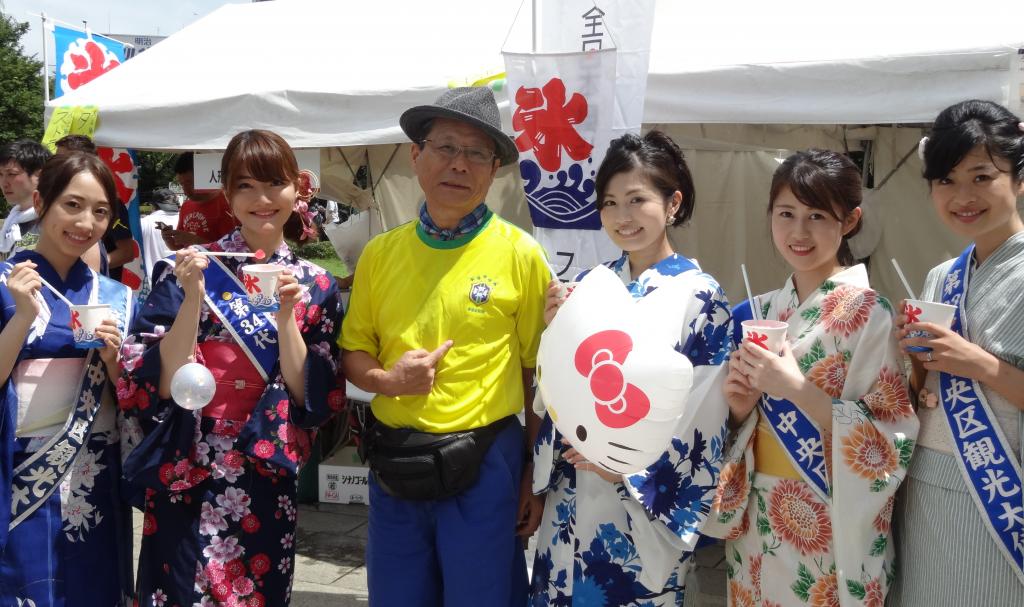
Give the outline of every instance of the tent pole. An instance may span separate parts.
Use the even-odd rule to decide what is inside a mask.
[[[389,158],[381,172],[381,179],[385,175],[388,168],[389,168],[401,145],[396,143],[394,148]],[[371,178],[371,194],[375,193],[376,185]],[[367,162],[368,170],[369,175],[369,162]],[[374,199],[376,201],[375,196]],[[368,155],[368,148],[367,153]]]
[[[532,25],[531,30],[532,50],[533,54],[537,52],[537,22],[538,24],[537,10],[538,0],[531,0],[532,7],[531,12],[531,19]]]
[[[48,62],[46,32],[46,26],[47,18],[44,11],[40,15],[42,24],[41,31],[43,44],[42,45],[43,74],[44,106],[50,100],[49,81]]]

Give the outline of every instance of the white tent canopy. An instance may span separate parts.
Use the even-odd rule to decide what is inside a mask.
[[[869,146],[876,188],[892,172],[884,187],[869,192],[868,217],[879,235],[871,270],[873,282],[892,298],[904,296],[887,259],[897,257],[918,289],[926,270],[956,252],[963,245],[938,224],[913,153],[924,124],[950,103],[970,97],[994,100],[1019,111],[1021,74],[1018,49],[1024,47],[1017,0],[988,1],[980,15],[965,12],[962,3],[869,1],[841,6],[842,14],[828,13],[837,5],[803,0],[783,3],[741,2],[698,3],[663,0],[657,3],[645,111],[645,126],[665,129],[685,150],[697,185],[697,208],[692,224],[671,234],[678,250],[696,259],[722,282],[732,300],[743,293],[737,265],[747,262],[756,291],[778,287],[786,272],[769,239],[764,212],[771,174],[786,151],[812,146],[856,150]],[[529,29],[509,31],[517,14],[530,11],[530,0],[446,0],[442,4],[387,0],[353,3],[312,0],[279,1],[225,6],[80,89],[54,101],[50,105],[97,105],[100,114],[97,143],[143,149],[221,150],[234,133],[249,128],[269,128],[282,134],[295,148],[320,147],[324,193],[346,201],[360,199],[374,206],[377,229],[410,220],[421,197],[397,121],[403,109],[433,100],[453,82],[463,84],[504,71],[500,51],[529,49]],[[528,229],[531,224],[517,173],[505,167],[493,187],[487,202],[505,217]],[[368,166],[373,191],[360,193],[351,184],[355,167]],[[507,109],[507,92],[499,92],[499,102]]]
[[[223,149],[231,135],[248,127],[277,129],[294,147],[327,147],[403,142],[396,118],[405,108],[434,100],[452,81],[466,81],[503,71],[501,47],[529,48],[528,29],[510,27],[519,11],[530,12],[530,3],[517,0],[447,0],[437,3],[378,0],[357,3],[281,0],[274,2],[227,5],[177,33],[103,77],[50,103],[54,105],[95,105],[101,108],[97,142],[141,149]],[[1011,62],[1024,40],[1013,2],[986,2],[984,23],[972,29],[933,2],[862,2],[856,14],[830,14],[830,3],[800,1],[783,3],[747,2],[694,3],[663,0],[657,4],[645,114],[647,123],[836,124],[929,122],[942,107],[969,96],[1010,103]]]

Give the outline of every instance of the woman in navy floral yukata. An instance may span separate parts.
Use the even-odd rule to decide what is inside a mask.
[[[729,348],[729,306],[716,280],[701,271],[696,262],[674,253],[665,229],[685,222],[693,214],[695,193],[692,179],[679,148],[665,135],[654,130],[643,137],[628,135],[614,141],[596,176],[597,202],[604,229],[625,254],[606,265],[618,274],[633,298],[641,298],[674,281],[686,281],[690,294],[677,308],[684,319],[676,347],[694,365],[694,384],[687,407],[700,407],[692,423],[676,428],[675,437],[659,460],[642,472],[626,476],[612,474],[585,460],[554,427],[538,398],[534,409],[545,418],[535,449],[534,492],[547,494],[538,538],[531,593],[531,605],[657,606],[682,604],[684,585],[692,553],[714,497],[726,428],[727,407],[719,394],[719,372]],[[546,317],[549,323],[563,300],[560,285],[554,281],[549,289]]]
[[[127,457],[124,473],[146,509],[137,585],[139,605],[162,607],[287,605],[294,572],[297,472],[310,453],[312,428],[328,419],[339,399],[336,389],[336,338],[343,314],[338,289],[333,277],[320,267],[295,257],[284,239],[301,240],[312,231],[304,212],[300,173],[292,150],[278,134],[256,130],[240,133],[231,140],[221,162],[225,192],[240,228],[204,248],[184,249],[156,266],[153,291],[141,308],[132,330],[136,343],[125,361],[127,371],[117,391],[123,416],[122,440]],[[267,251],[265,262],[284,266],[278,290],[280,309],[276,314],[255,312],[248,304],[241,268],[252,259],[208,256],[205,251],[248,252]],[[170,396],[170,383],[175,371],[192,358],[208,367],[218,381],[214,401],[195,413],[178,406]]]

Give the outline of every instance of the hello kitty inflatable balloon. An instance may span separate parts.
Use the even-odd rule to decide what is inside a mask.
[[[629,474],[642,470],[658,459],[668,446],[681,423],[687,423],[686,404],[694,376],[691,361],[674,349],[681,334],[683,320],[677,310],[686,293],[684,285],[675,280],[640,299],[634,299],[612,271],[602,266],[591,271],[577,285],[543,335],[539,349],[537,375],[540,394],[548,414],[559,431],[589,461],[615,473]]]

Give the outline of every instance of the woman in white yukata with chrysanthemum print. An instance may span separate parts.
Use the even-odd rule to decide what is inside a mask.
[[[535,449],[534,493],[545,494],[545,508],[538,535],[531,590],[531,605],[662,606],[682,604],[685,580],[701,527],[707,518],[716,487],[725,437],[727,409],[718,391],[729,341],[729,306],[716,280],[701,271],[695,262],[673,252],[665,228],[684,223],[693,213],[695,190],[680,149],[665,135],[655,130],[643,136],[627,135],[613,142],[596,176],[597,201],[604,229],[625,254],[606,265],[618,274],[633,298],[643,298],[659,288],[680,281],[690,287],[690,296],[679,301],[677,309],[684,322],[675,349],[688,357],[694,368],[694,385],[686,407],[700,407],[693,423],[680,429],[660,459],[640,473],[626,476],[612,474],[586,461],[554,427],[538,398],[534,409],[545,418]],[[561,303],[561,284],[551,283],[546,316],[548,323]]]
[[[893,311],[887,300],[870,288],[865,267],[854,262],[845,239],[856,231],[860,220],[861,180],[855,165],[846,157],[831,151],[811,150],[794,154],[779,166],[772,180],[769,209],[773,243],[794,272],[781,289],[756,298],[763,319],[788,322],[787,339],[780,356],[748,340],[739,345],[731,357],[724,392],[729,403],[734,442],[727,453],[711,523],[704,532],[725,538],[730,605],[881,607],[894,573],[890,522],[896,490],[906,474],[919,425],[910,402],[893,331]],[[750,301],[734,309],[734,328],[751,317]]]

